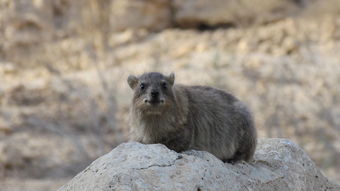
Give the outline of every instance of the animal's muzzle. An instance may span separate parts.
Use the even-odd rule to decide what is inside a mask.
[[[160,92],[156,90],[152,90],[149,95],[149,98],[144,99],[144,103],[154,105],[162,104],[164,103],[164,99],[162,97],[161,99]]]
[[[150,94],[152,99],[158,98],[159,96],[159,92],[156,90],[152,90]]]

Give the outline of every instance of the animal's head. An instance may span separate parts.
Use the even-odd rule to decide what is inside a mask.
[[[172,72],[168,77],[160,73],[154,72],[145,73],[138,77],[131,75],[128,77],[127,81],[130,87],[134,92],[133,103],[135,108],[143,112],[143,114],[150,115],[161,115],[163,111],[170,107],[173,103],[175,101],[172,88],[174,84],[175,76]]]

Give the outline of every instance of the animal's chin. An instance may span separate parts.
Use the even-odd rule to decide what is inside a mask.
[[[160,111],[156,111],[148,110],[147,112],[146,110],[144,114],[150,116],[159,116],[163,113]]]
[[[160,102],[156,102],[152,103],[152,102],[150,103],[145,103],[144,108],[144,112],[142,112],[146,115],[162,115],[162,111],[164,111],[165,107],[164,109],[164,104]]]

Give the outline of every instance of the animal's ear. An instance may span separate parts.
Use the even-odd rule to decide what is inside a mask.
[[[176,74],[172,73],[168,76],[168,80],[171,85],[173,85],[175,80],[175,75]]]
[[[134,89],[136,86],[139,80],[136,76],[132,75],[129,75],[129,76],[127,80],[128,83],[131,89]]]

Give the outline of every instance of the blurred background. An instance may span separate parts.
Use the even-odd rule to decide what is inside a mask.
[[[340,183],[340,0],[334,0],[165,0],[12,0],[0,0],[0,191],[42,191],[55,190],[75,175],[95,159],[127,140],[127,116],[132,91],[128,87],[126,79],[129,74],[140,74],[146,71],[175,72],[177,82],[193,85],[197,84],[214,86],[231,92],[248,104],[254,114],[259,137],[281,137],[290,139],[302,146],[324,173],[333,180]]]

